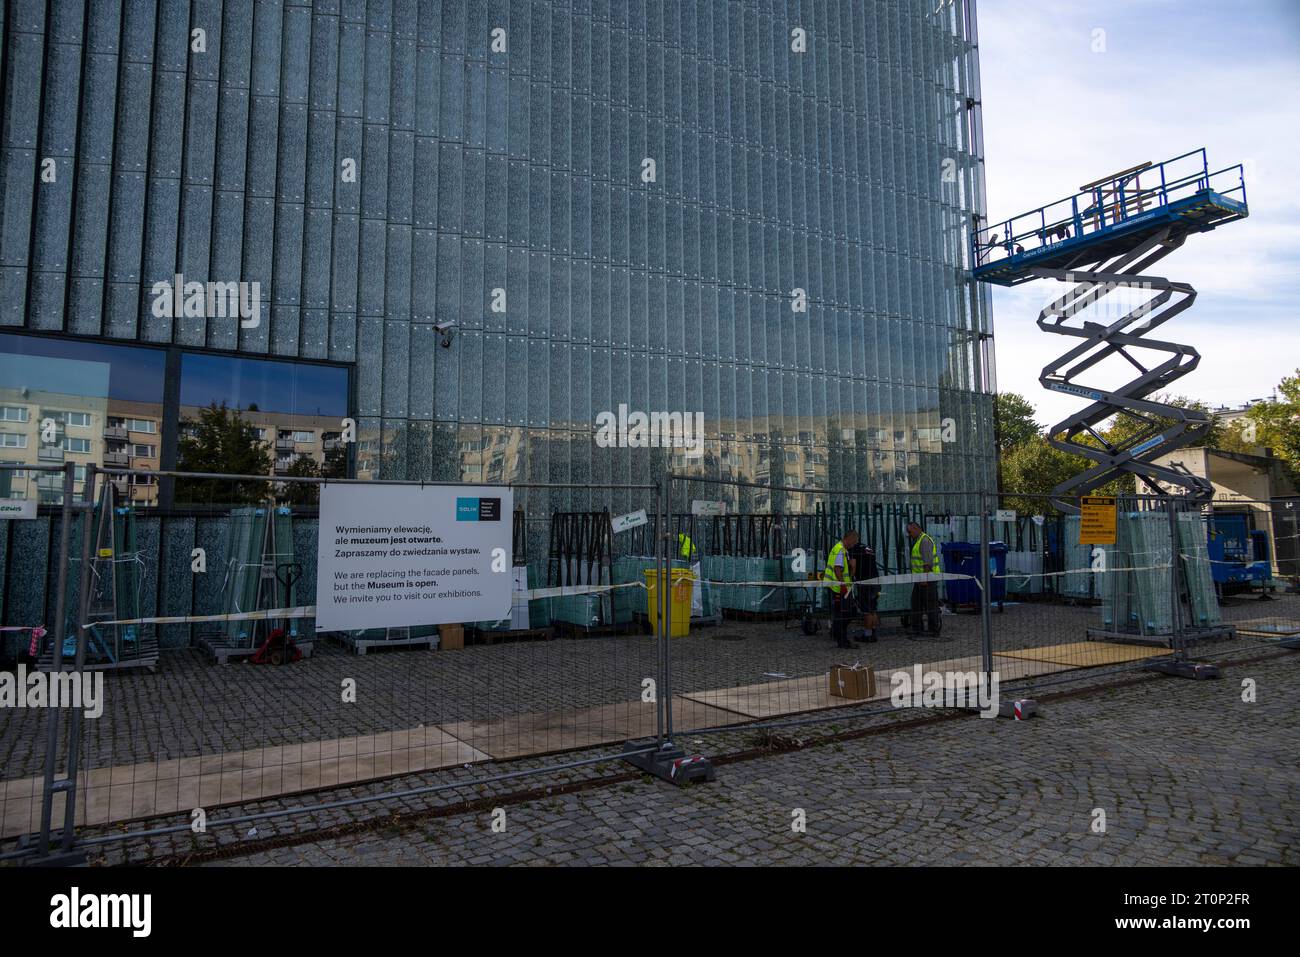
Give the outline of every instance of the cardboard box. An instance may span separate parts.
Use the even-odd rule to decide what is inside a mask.
[[[441,624],[439,628],[439,650],[458,650],[464,648],[464,627],[460,624]]]
[[[840,664],[832,666],[829,675],[829,692],[831,696],[860,700],[874,697],[876,693],[874,669],[867,665],[856,664],[852,665]]]

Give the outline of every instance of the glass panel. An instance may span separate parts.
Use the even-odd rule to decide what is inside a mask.
[[[154,469],[160,467],[159,435],[162,431],[165,351],[157,349],[112,346],[74,340],[0,334],[0,462],[61,467],[68,461],[84,465]],[[26,471],[20,473],[0,470],[0,497],[34,499],[53,505],[62,502],[62,479],[57,474]],[[145,505],[157,504],[157,485],[128,486],[128,498]],[[74,487],[78,497],[83,489],[80,477]]]

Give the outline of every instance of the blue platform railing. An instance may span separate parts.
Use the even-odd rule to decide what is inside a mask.
[[[1239,164],[1210,173],[1205,149],[1201,148],[1168,160],[1117,176],[1073,195],[976,231],[973,237],[975,269],[1000,260],[1047,248],[1094,234],[1109,233],[1135,218],[1205,192],[1212,192],[1247,205],[1243,167]]]

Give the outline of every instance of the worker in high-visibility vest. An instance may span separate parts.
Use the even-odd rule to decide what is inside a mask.
[[[680,558],[689,562],[693,562],[696,557],[696,549],[690,537],[682,531],[677,537]]]
[[[911,595],[910,612],[905,622],[910,634],[917,635],[923,634],[923,624],[927,624],[930,635],[939,635],[941,627],[938,580],[914,582]],[[939,572],[939,550],[932,537],[925,532],[919,523],[912,521],[907,524],[906,530],[911,543],[911,572],[916,575]]]
[[[688,563],[694,580],[692,584],[691,601],[692,616],[703,616],[703,585],[699,583],[701,576],[701,567],[698,560],[697,551],[690,537],[684,532],[680,532],[678,536],[679,557]]]
[[[832,613],[832,635],[838,648],[851,648],[852,644],[848,638],[848,625],[852,608],[853,569],[850,551],[860,540],[856,529],[845,532],[841,539],[834,544],[828,553],[826,565],[822,575],[823,582],[832,583],[826,586],[831,593]]]

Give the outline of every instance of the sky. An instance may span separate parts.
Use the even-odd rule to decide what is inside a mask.
[[[1250,217],[1190,239],[1151,270],[1155,274],[1191,283],[1199,294],[1193,306],[1161,328],[1160,337],[1193,345],[1202,355],[1199,368],[1174,384],[1171,391],[1215,405],[1238,406],[1269,395],[1278,381],[1300,365],[1300,0],[977,0],[989,217],[994,223],[1071,195],[1080,185],[1146,161],[1157,162],[1205,146],[1211,171],[1243,163]],[[992,286],[998,390],[1019,393],[1037,407],[1039,425],[1053,424],[1081,405],[1077,400],[1043,390],[1037,380],[1043,366],[1078,341],[1039,331],[1034,320],[1046,300],[1066,287],[1043,279],[1012,288]],[[1132,377],[1108,372],[1094,382],[1112,387]]]

